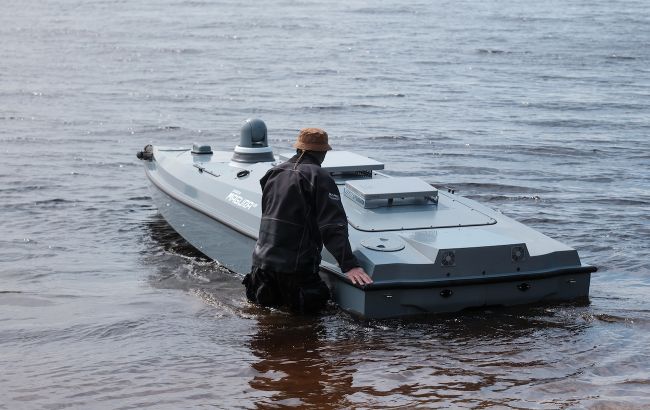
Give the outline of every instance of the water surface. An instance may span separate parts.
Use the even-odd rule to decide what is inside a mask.
[[[321,408],[467,407],[482,408],[642,408],[650,406],[650,317],[647,301],[650,294],[650,119],[650,7],[643,1],[551,1],[526,4],[514,1],[366,2],[273,1],[262,4],[228,1],[4,0],[0,12],[0,408],[265,408],[308,405]],[[393,175],[417,175],[437,186],[448,186],[578,249],[583,261],[601,268],[592,278],[591,303],[473,311],[418,320],[361,322],[332,306],[318,318],[299,318],[251,306],[245,301],[239,277],[198,254],[167,226],[151,203],[143,170],[134,153],[148,143],[177,146],[201,140],[219,149],[233,149],[241,121],[253,115],[265,119],[276,152],[289,148],[299,128],[315,125],[327,129],[336,149],[352,150],[384,162]]]

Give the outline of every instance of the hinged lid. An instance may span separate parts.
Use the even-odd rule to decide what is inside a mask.
[[[378,170],[384,169],[384,164],[375,160],[369,158],[349,151],[328,151],[328,152],[321,167],[331,173],[341,173]],[[282,153],[279,157],[281,161],[286,161],[294,156],[294,153]]]
[[[383,206],[404,205],[411,205],[433,203],[437,203],[438,197],[438,190],[418,177],[395,177],[393,178],[379,178],[375,179],[347,181],[344,190],[345,196],[356,202],[365,208],[374,208]]]

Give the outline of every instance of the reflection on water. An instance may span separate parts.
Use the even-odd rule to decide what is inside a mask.
[[[142,224],[143,230],[146,234],[145,238],[150,238],[155,246],[148,247],[141,252],[144,258],[153,258],[158,257],[165,253],[169,253],[191,257],[197,259],[211,260],[204,255],[185,240],[171,227],[159,213],[157,213],[145,219]]]
[[[327,407],[340,408],[345,404],[343,399],[346,395],[341,392],[351,392],[353,377],[347,368],[344,356],[334,361],[322,354],[329,342],[326,338],[326,327],[318,318],[293,316],[288,314],[275,313],[258,315],[256,333],[250,338],[250,351],[260,360],[252,364],[257,373],[249,382],[250,388],[271,393],[270,397],[256,403],[258,409],[279,406],[308,406],[320,408]]]
[[[526,407],[536,402],[535,386],[552,386],[568,377],[574,377],[595,364],[589,357],[595,348],[585,337],[591,325],[579,315],[573,316],[578,308],[586,315],[588,308],[566,307],[505,309],[483,312],[466,312],[454,315],[437,315],[416,320],[358,321],[338,312],[330,311],[318,317],[303,317],[267,311],[256,313],[256,329],[249,342],[250,349],[257,359],[251,365],[256,372],[249,382],[251,389],[270,393],[255,404],[259,408],[282,406],[314,406],[320,408],[334,408],[379,405],[383,403],[410,406],[417,404],[443,406],[471,405],[480,407],[509,403]],[[562,406],[572,402],[566,395],[559,394],[553,399],[547,399],[547,405]],[[575,341],[571,345],[551,352],[548,347],[563,345],[566,340]],[[526,398],[518,398],[516,392],[525,387],[528,392]],[[538,396],[545,396],[542,388]]]
[[[207,307],[204,314],[211,314],[215,318],[229,318],[240,326],[249,322],[249,335],[240,340],[251,354],[250,375],[244,381],[254,393],[254,399],[243,407],[272,408],[287,406],[307,406],[319,408],[374,407],[390,403],[396,406],[475,407],[508,406],[516,408],[547,408],[570,407],[579,403],[608,403],[607,394],[593,395],[580,386],[602,382],[601,366],[604,358],[621,346],[595,340],[593,336],[624,333],[628,325],[636,320],[636,326],[647,326],[640,311],[634,319],[594,310],[590,303],[580,303],[484,309],[398,320],[363,321],[353,318],[333,305],[319,316],[299,316],[251,305],[245,299],[240,275],[224,269],[192,248],[158,216],[152,216],[144,223],[149,245],[142,256],[146,263],[155,263],[155,271],[148,279],[153,287],[167,289],[182,289],[198,297]],[[622,379],[613,391],[636,391],[636,386]],[[638,349],[639,341],[629,343],[628,349]]]
[[[169,226],[160,214],[156,214],[147,219],[143,224],[150,245],[146,252],[141,253],[144,263],[150,264],[155,267],[148,279],[152,287],[164,289],[180,289],[191,292],[208,305],[219,309],[221,315],[228,314],[242,317],[247,315],[245,311],[251,307],[245,299],[241,282],[244,276],[229,270],[218,263],[208,258],[193,247]]]

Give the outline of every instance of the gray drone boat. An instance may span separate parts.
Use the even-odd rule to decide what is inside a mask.
[[[434,187],[417,177],[392,177],[381,172],[384,164],[348,151],[330,151],[322,165],[336,179],[348,218],[350,240],[353,251],[374,282],[364,286],[352,284],[338,267],[334,258],[324,249],[320,274],[331,289],[334,301],[343,309],[363,318],[403,317],[427,313],[451,312],[476,307],[587,300],[591,274],[597,268],[581,263],[577,251],[477,202]],[[275,156],[267,143],[266,126],[261,130],[248,120],[242,128],[240,144],[232,151],[214,151],[207,145],[194,144],[192,148],[179,148],[148,146],[137,155],[144,163],[146,174],[151,183],[152,197],[162,215],[174,229],[199,251],[235,272],[244,273],[250,271],[252,250],[258,235],[261,215],[261,190],[259,182],[269,168],[291,157],[292,153]]]

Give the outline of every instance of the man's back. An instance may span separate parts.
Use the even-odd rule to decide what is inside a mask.
[[[324,306],[329,298],[329,290],[318,274],[322,248],[324,244],[349,280],[360,285],[372,283],[371,279],[359,265],[352,252],[348,237],[348,224],[338,188],[329,173],[319,167],[330,147],[327,132],[317,128],[305,128],[300,131],[295,147],[299,153],[288,161],[269,170],[260,182],[263,190],[262,205],[262,215],[258,239],[253,254],[252,272],[243,279],[248,299],[264,306],[286,306],[293,310],[304,312],[316,312]]]
[[[261,181],[263,191],[260,233],[253,256],[253,264],[264,269],[270,269],[281,272],[318,271],[323,242],[339,262],[344,272],[358,265],[351,251],[347,237],[347,219],[340,200],[340,194],[337,186],[329,174],[321,168],[317,160],[308,154],[304,154],[301,159],[298,155],[288,161],[270,170]]]

